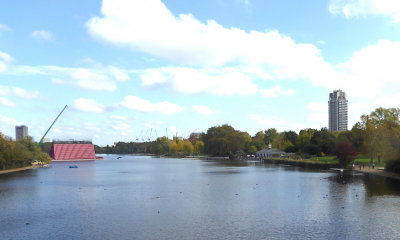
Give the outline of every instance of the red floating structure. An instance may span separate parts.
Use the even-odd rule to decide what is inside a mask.
[[[53,161],[78,161],[91,160],[104,159],[101,157],[96,157],[95,152],[94,145],[89,141],[54,141],[50,151],[50,155]]]

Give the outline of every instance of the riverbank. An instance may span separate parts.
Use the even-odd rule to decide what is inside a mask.
[[[30,166],[21,168],[17,168],[5,170],[0,170],[0,175],[2,174],[6,174],[8,173],[22,171],[31,169],[40,167],[37,165],[35,166]]]
[[[368,174],[370,174],[393,179],[400,180],[400,174],[389,172],[386,171],[382,168],[362,168],[361,170],[356,168],[352,169],[357,172]]]
[[[310,169],[327,170],[331,169],[332,168],[342,168],[337,164],[323,163],[319,163],[299,160],[285,159],[263,159],[264,163],[279,164],[296,166]],[[400,180],[400,174],[385,171],[384,168],[380,167],[370,168],[364,168],[360,169],[356,167],[352,169],[353,171],[368,174],[370,174],[393,179]]]
[[[270,158],[268,159],[264,159],[262,160],[264,163],[277,164],[289,165],[301,167],[305,168],[323,170],[327,170],[331,168],[339,168],[339,165],[337,164],[325,163],[309,161],[299,160],[286,159],[276,158]]]

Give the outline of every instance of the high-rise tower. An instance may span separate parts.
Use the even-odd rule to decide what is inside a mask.
[[[334,92],[329,94],[329,99],[328,103],[329,107],[329,130],[332,131],[347,131],[348,121],[348,101],[346,98],[346,93],[340,90],[335,90]]]
[[[17,141],[24,138],[28,136],[28,127],[24,125],[20,125],[22,126],[17,126],[15,127],[16,135],[16,139]]]

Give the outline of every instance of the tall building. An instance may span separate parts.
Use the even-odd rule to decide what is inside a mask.
[[[329,107],[329,130],[332,131],[345,131],[347,130],[348,122],[348,101],[346,98],[346,93],[340,90],[335,90],[334,92],[329,94],[329,99],[328,103]]]
[[[16,139],[17,141],[21,139],[23,139],[23,138],[28,136],[28,127],[24,125],[20,125],[22,126],[17,126],[15,127],[16,135]]]

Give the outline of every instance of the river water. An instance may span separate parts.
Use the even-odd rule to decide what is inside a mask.
[[[251,162],[232,163],[187,159],[171,159],[136,156],[123,156],[109,155],[104,160],[75,163],[79,168],[69,168],[70,163],[54,163],[52,167],[0,175],[0,239],[400,239],[400,182],[384,178],[352,173],[341,175],[335,172],[323,171],[311,171],[288,166],[267,165]]]

